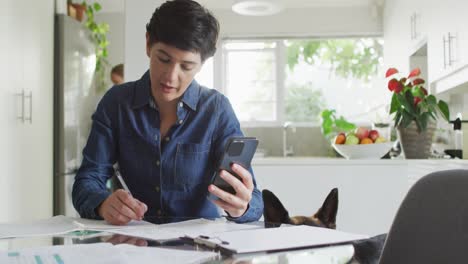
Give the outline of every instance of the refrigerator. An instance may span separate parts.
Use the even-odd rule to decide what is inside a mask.
[[[93,82],[96,58],[95,53],[95,47],[90,34],[83,24],[65,15],[56,15],[55,20],[54,88],[54,196],[54,215],[79,216],[72,204],[71,194],[75,175],[81,163],[82,157],[82,150],[86,142],[91,125],[91,116],[95,109],[99,97],[94,91]]]

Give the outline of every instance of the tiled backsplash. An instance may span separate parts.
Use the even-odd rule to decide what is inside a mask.
[[[319,127],[295,127],[295,133],[293,127],[289,127],[287,130],[287,147],[293,146],[293,156],[309,156],[326,157],[334,155],[330,145],[323,136]],[[253,136],[259,138],[259,149],[265,150],[267,156],[283,156],[283,127],[257,127],[255,128],[250,127],[246,128],[241,128],[246,136]]]

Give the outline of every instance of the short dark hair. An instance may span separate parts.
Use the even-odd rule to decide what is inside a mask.
[[[211,12],[196,2],[191,0],[174,0],[167,1],[155,9],[149,23],[145,26],[149,36],[150,46],[157,42],[162,42],[166,44],[171,45],[181,50],[192,51],[200,53],[202,61],[214,55],[220,27],[218,22]]]
[[[111,74],[116,74],[122,77],[124,76],[124,65],[122,64],[118,64],[114,66],[111,70]]]

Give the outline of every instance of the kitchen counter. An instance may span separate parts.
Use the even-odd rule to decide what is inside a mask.
[[[420,178],[434,171],[453,169],[468,169],[468,160],[410,160],[396,159],[366,160],[349,160],[338,158],[299,157],[269,157],[263,158],[257,157],[251,162],[259,188],[273,191],[289,211],[291,216],[298,215],[313,215],[322,204],[326,196],[332,188],[337,187],[339,191],[339,208],[337,218],[337,229],[349,232],[372,235],[388,232],[390,226],[402,200],[411,186]]]

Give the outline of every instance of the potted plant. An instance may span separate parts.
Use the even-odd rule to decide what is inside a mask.
[[[107,34],[109,31],[109,24],[105,23],[97,23],[95,20],[95,13],[101,10],[101,5],[97,2],[92,3],[94,4],[89,4],[84,0],[81,5],[85,8],[86,18],[85,22],[85,26],[90,30],[93,41],[94,39],[96,50],[96,60],[95,75],[96,87],[98,91],[104,91],[108,86],[108,75],[106,71],[109,66],[109,62],[107,61],[108,53],[107,46],[108,48],[109,43],[107,39]]]
[[[67,3],[67,15],[75,19],[80,22],[82,22],[86,8],[83,4],[74,3],[70,0],[68,0]]]
[[[420,77],[421,72],[419,68],[413,69],[407,77],[398,76],[400,72],[395,68],[389,68],[386,73],[386,78],[388,78],[388,89],[393,93],[391,101],[390,114],[394,114],[394,125],[397,129],[398,135],[405,157],[409,159],[428,158],[430,154],[431,146],[436,124],[435,122],[439,116],[443,117],[447,122],[449,119],[449,109],[447,104],[444,100],[439,100],[433,95],[428,94],[427,90],[423,87],[425,80]]]

